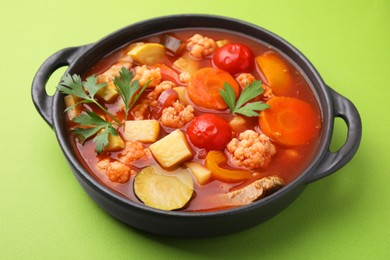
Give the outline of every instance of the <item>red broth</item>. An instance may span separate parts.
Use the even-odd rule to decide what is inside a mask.
[[[207,184],[201,185],[194,181],[194,193],[188,204],[179,210],[186,211],[210,211],[223,209],[228,207],[219,204],[212,199],[215,194],[224,193],[241,188],[264,176],[277,175],[287,184],[297,178],[311,160],[319,142],[319,130],[317,136],[303,145],[287,146],[271,141],[276,149],[276,153],[272,158],[268,167],[264,169],[254,169],[261,174],[251,179],[232,183],[225,182],[212,178]],[[200,34],[216,41],[222,40],[232,43],[244,44],[253,52],[254,58],[270,51],[278,53],[284,64],[288,69],[292,86],[283,92],[283,96],[295,98],[304,101],[312,107],[316,114],[317,119],[321,122],[321,113],[315,97],[305,77],[286,57],[273,47],[251,38],[225,31],[202,29],[191,29],[189,30],[179,30],[167,32],[135,41],[133,42],[144,42],[163,43],[164,35],[168,34],[184,41],[195,34]],[[88,172],[103,184],[119,194],[135,202],[142,204],[134,192],[133,184],[136,174],[132,174],[126,183],[119,183],[110,181],[106,174],[97,168],[97,164],[105,155],[115,159],[121,151],[104,153],[98,156],[95,151],[95,146],[91,139],[81,143],[75,136],[71,135],[74,148],[80,160],[88,170]],[[92,75],[99,75],[108,69],[123,56],[123,50],[130,45],[125,46],[106,56],[91,68],[82,78]],[[221,111],[205,109],[193,104],[195,117],[205,112],[217,114],[229,121],[234,117],[228,110]],[[197,147],[188,142],[194,155],[192,161],[205,165],[206,150]],[[119,97],[112,102],[105,104],[109,111],[122,121],[124,113],[119,110]],[[263,132],[258,123],[258,117],[246,118],[245,128],[254,130],[259,133]],[[168,52],[160,62],[172,69],[173,62],[187,50],[185,48],[178,56]],[[139,170],[151,164],[159,164],[152,156],[147,160],[142,159],[134,162],[132,167]],[[256,62],[250,72],[256,78],[268,84],[267,80]],[[197,59],[200,68],[213,66],[212,54],[203,59]],[[172,129],[165,127],[161,127],[159,139],[168,134]],[[173,81],[177,85],[188,86],[178,80],[179,70],[173,69],[176,74]],[[231,168],[241,168],[233,166],[230,160],[222,167]],[[186,133],[189,122],[179,129]],[[74,123],[68,119],[69,128],[74,127]],[[119,126],[118,131],[122,136],[124,128]],[[83,105],[93,110],[97,108],[92,105]],[[148,89],[143,94],[141,98],[152,90]],[[233,137],[237,137],[239,133],[233,133]],[[145,143],[143,146],[147,147],[151,144]],[[133,62],[133,67],[140,65]],[[166,79],[173,79],[165,75]],[[147,117],[152,118],[150,112]]]

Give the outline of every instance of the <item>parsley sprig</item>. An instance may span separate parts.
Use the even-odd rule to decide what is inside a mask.
[[[139,97],[148,86],[152,80],[150,80],[141,88],[140,83],[139,85],[139,80],[134,80],[133,82],[134,75],[132,71],[129,72],[126,68],[122,67],[121,71],[120,72],[120,77],[116,77],[114,81],[114,85],[115,85],[117,91],[121,97],[125,104],[125,119],[127,119],[128,115],[129,110],[134,106]]]
[[[61,93],[73,95],[82,99],[71,107],[67,107],[65,111],[69,110],[82,103],[94,103],[115,122],[108,122],[94,112],[87,109],[86,108],[85,113],[79,115],[72,120],[80,125],[71,132],[76,135],[81,141],[83,143],[88,139],[94,136],[95,150],[99,154],[103,151],[105,146],[107,146],[109,138],[109,134],[116,136],[119,134],[114,126],[114,124],[121,127],[122,123],[95,99],[95,95],[99,90],[108,85],[105,83],[97,83],[97,77],[93,75],[82,81],[80,76],[76,74],[73,75],[65,74],[57,88]],[[130,110],[135,104],[139,97],[148,86],[152,80],[149,81],[141,88],[138,80],[134,80],[134,73],[128,70],[122,66],[120,73],[120,77],[115,77],[114,82],[115,87],[119,95],[125,103],[125,119],[126,121]]]
[[[81,114],[72,120],[77,123],[81,126],[72,130],[72,133],[76,135],[83,143],[88,139],[95,135],[96,135],[93,141],[95,144],[95,149],[98,155],[103,151],[105,146],[107,146],[108,142],[109,134],[116,136],[118,135],[116,130],[111,123],[106,121],[98,115],[92,111],[86,110],[86,114]]]
[[[262,94],[264,90],[262,87],[262,82],[259,80],[254,80],[250,85],[247,83],[244,89],[236,102],[236,96],[234,91],[232,87],[228,83],[224,82],[224,89],[220,89],[220,94],[223,99],[230,109],[231,113],[236,114],[241,114],[249,117],[258,116],[260,111],[267,109],[270,106],[260,101],[258,101],[247,103],[247,102],[256,97]]]
[[[97,77],[93,75],[87,78],[83,83],[80,76],[76,74],[73,75],[67,74],[63,76],[61,81],[57,88],[61,93],[73,95],[78,97],[82,100],[69,107],[67,107],[65,111],[69,110],[78,105],[82,103],[92,103],[96,104],[99,108],[107,114],[115,121],[120,125],[120,121],[99,103],[97,101],[94,97],[99,90],[107,85],[106,83],[101,83],[97,84]],[[84,88],[87,90],[85,92]]]

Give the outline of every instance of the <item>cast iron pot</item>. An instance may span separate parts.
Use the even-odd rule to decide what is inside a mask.
[[[59,51],[48,58],[39,69],[33,81],[32,88],[32,98],[39,113],[54,131],[64,155],[79,183],[95,202],[114,217],[136,228],[153,233],[170,236],[190,237],[213,236],[236,232],[253,226],[265,221],[285,208],[295,200],[308,184],[329,175],[344,166],[353,156],[356,152],[360,143],[362,129],[360,117],[356,108],[350,101],[327,86],[311,63],[293,46],[278,36],[258,26],[230,18],[207,15],[175,15],[146,20],[121,29],[95,43],[83,46],[68,48]],[[323,120],[323,127],[318,148],[312,161],[297,179],[280,190],[265,198],[246,206],[228,210],[204,213],[195,213],[175,211],[163,211],[147,207],[131,201],[115,193],[92,177],[82,165],[72,149],[66,130],[64,114],[65,107],[63,95],[57,92],[52,96],[47,95],[45,88],[46,82],[53,72],[63,66],[68,66],[66,73],[83,74],[95,63],[105,55],[125,44],[136,39],[167,30],[194,28],[204,28],[221,29],[250,36],[276,47],[293,61],[307,77],[320,106]],[[329,148],[336,116],[342,118],[346,123],[348,130],[347,139],[344,145],[336,152],[330,152]]]

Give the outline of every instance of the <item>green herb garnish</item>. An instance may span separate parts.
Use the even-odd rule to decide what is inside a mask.
[[[259,111],[265,110],[270,106],[260,101],[248,103],[247,102],[256,97],[262,94],[264,90],[261,86],[262,86],[262,82],[260,80],[256,80],[249,85],[248,82],[244,88],[236,103],[236,96],[232,87],[228,83],[224,82],[224,89],[220,89],[220,94],[223,99],[230,109],[231,113],[236,114],[241,114],[250,117],[259,115]]]
[[[95,144],[96,148],[95,149],[98,155],[102,152],[104,148],[108,143],[108,135],[111,134],[117,137],[118,133],[111,123],[106,121],[98,115],[92,111],[86,110],[86,114],[81,114],[72,120],[77,123],[82,127],[72,130],[72,133],[76,135],[83,143],[92,136],[97,135],[93,140]]]
[[[139,97],[148,86],[149,84],[152,80],[148,81],[141,89],[138,79],[133,81],[134,74],[130,70],[130,72],[125,68],[123,66],[120,72],[120,77],[115,77],[114,84],[116,88],[117,91],[121,97],[125,104],[125,120],[127,119],[128,113],[130,110],[134,105],[138,99]]]
[[[82,100],[71,106],[66,108],[66,111],[82,103],[95,103],[100,109],[115,121],[112,123],[107,121],[95,113],[87,109],[85,110],[86,114],[81,114],[72,120],[80,125],[71,132],[76,135],[81,141],[83,143],[88,139],[94,136],[95,150],[99,154],[103,151],[105,146],[107,146],[109,134],[116,136],[118,135],[117,131],[113,125],[113,123],[120,127],[122,123],[96,100],[94,96],[99,90],[108,85],[105,83],[101,83],[97,84],[97,77],[93,75],[87,78],[86,81],[82,81],[80,76],[75,74],[74,75],[66,74],[56,88],[62,93],[76,96],[82,99]],[[119,95],[125,103],[125,119],[126,121],[130,110],[135,104],[139,97],[148,86],[152,80],[149,81],[141,88],[138,80],[133,80],[134,76],[133,72],[127,70],[126,68],[122,67],[120,73],[120,77],[115,77],[114,82],[115,87]]]
[[[106,109],[95,100],[94,96],[99,90],[107,85],[106,83],[101,83],[97,84],[97,76],[91,76],[86,79],[83,83],[80,76],[75,74],[73,75],[67,74],[62,77],[60,84],[56,87],[61,93],[73,95],[83,99],[79,102],[78,102],[72,106],[68,107],[65,111],[66,111],[82,103],[92,103],[96,104],[99,108],[107,114],[115,121],[120,125],[120,121]],[[86,92],[84,88],[87,90]]]

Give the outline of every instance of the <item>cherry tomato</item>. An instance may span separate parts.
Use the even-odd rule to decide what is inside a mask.
[[[233,75],[238,73],[245,72],[249,72],[253,69],[254,65],[254,56],[252,52],[249,48],[244,45],[240,44],[227,44],[222,47],[218,49],[215,53],[213,57],[213,62],[214,66],[218,67],[218,68],[228,72]]]
[[[226,144],[230,141],[232,137],[230,125],[226,120],[219,116],[214,114],[203,114],[196,117],[190,124],[187,131],[188,136],[192,144],[200,148],[203,148],[207,150],[221,150],[225,148]]]

